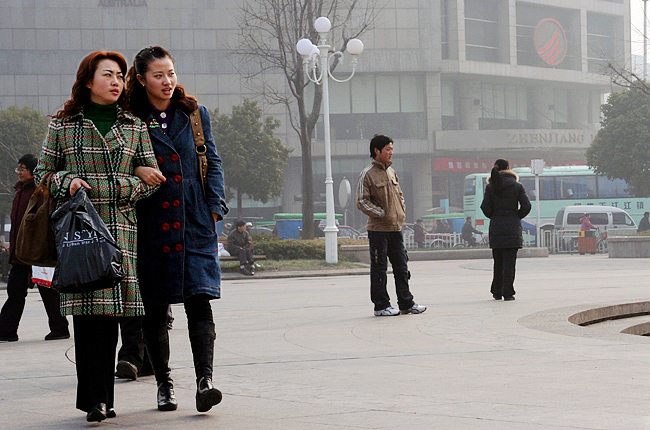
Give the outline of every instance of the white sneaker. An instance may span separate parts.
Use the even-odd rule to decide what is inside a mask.
[[[389,306],[382,310],[378,310],[374,311],[374,315],[377,316],[394,316],[399,315],[399,311],[390,306]]]
[[[409,308],[404,310],[400,310],[401,315],[402,314],[419,314],[425,312],[427,308],[424,306],[419,305],[415,303]]]

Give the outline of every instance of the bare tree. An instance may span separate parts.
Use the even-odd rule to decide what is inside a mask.
[[[322,97],[322,86],[313,84],[313,103],[308,107],[305,96],[310,81],[305,82],[302,66],[302,59],[296,50],[296,43],[302,38],[308,38],[315,44],[319,38],[312,25],[319,16],[327,16],[332,22],[331,40],[342,41],[341,51],[345,50],[347,41],[356,38],[374,26],[379,0],[244,0],[241,9],[239,47],[232,49],[233,53],[242,56],[241,71],[251,90],[260,96],[269,104],[285,106],[288,111],[292,129],[296,132],[300,140],[302,163],[302,193],[303,235],[307,238],[313,238],[313,183],[311,137],[320,113]],[[272,80],[272,74],[284,76],[283,84]],[[330,66],[330,70],[334,70],[339,62],[335,59]]]

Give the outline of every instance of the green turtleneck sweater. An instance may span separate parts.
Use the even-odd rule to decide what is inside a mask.
[[[109,105],[102,105],[90,102],[85,106],[84,113],[84,117],[92,121],[102,136],[105,136],[109,131],[117,118],[117,103]]]

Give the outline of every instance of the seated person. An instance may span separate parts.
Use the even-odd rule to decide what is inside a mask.
[[[482,232],[476,229],[472,225],[472,218],[468,216],[463,226],[461,236],[462,239],[467,242],[469,246],[476,246],[477,242],[473,235],[474,234],[483,234]]]
[[[435,233],[453,233],[453,229],[448,223],[446,220],[437,220],[437,224],[435,229]]]
[[[228,235],[228,239],[226,249],[231,255],[239,257],[240,263],[240,273],[249,276],[254,275],[254,263],[252,249],[252,240],[250,235],[246,229],[246,223],[242,220],[237,220],[235,223],[235,229]],[[245,268],[245,264],[250,264],[250,271]]]

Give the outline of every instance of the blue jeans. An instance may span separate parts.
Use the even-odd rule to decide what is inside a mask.
[[[400,310],[408,309],[414,304],[413,297],[409,289],[410,272],[408,270],[408,258],[401,232],[387,232],[367,231],[370,244],[370,254],[371,266],[370,270],[371,292],[371,300],[374,304],[374,310],[382,310],[390,305],[390,298],[387,291],[387,264],[389,259],[392,266],[396,289],[397,301]]]

